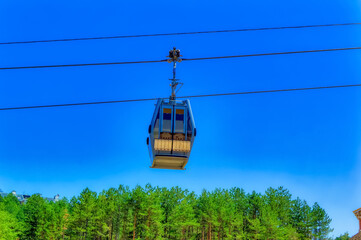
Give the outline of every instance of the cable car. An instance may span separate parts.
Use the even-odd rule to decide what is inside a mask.
[[[176,92],[178,92],[180,88],[176,91],[178,84],[184,85],[183,83],[179,83],[175,76],[176,76],[176,63],[182,61],[180,51],[174,47],[173,50],[169,50],[169,59],[167,60],[169,63],[173,62],[173,76],[171,85],[172,93],[169,99],[158,99],[152,119],[148,129],[149,136],[147,140],[151,161],[151,168],[174,169],[184,170],[189,158],[190,154],[196,134],[196,128],[189,100],[176,100]]]
[[[196,129],[190,103],[189,100],[184,100],[158,99],[151,123],[148,130],[149,134],[147,141],[149,148],[150,155],[152,159],[152,168],[175,169],[184,170],[189,158],[190,154],[196,134]]]

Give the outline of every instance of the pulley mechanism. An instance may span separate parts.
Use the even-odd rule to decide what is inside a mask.
[[[173,49],[169,51],[169,55],[166,57],[170,58],[167,60],[169,63],[174,62],[180,62],[183,60],[180,57],[183,55],[180,55],[180,50],[178,49],[175,48],[177,47],[173,47]]]
[[[183,84],[176,79],[176,63],[182,61],[180,51],[174,47],[169,53],[167,61],[171,64],[173,61],[173,77],[170,85],[172,89],[172,93],[169,99],[159,98],[157,102],[151,122],[148,128],[149,137],[147,139],[147,143],[150,155],[152,168],[175,169],[184,170],[190,156],[194,140],[196,136],[196,129],[189,99],[176,100],[176,94]]]
[[[168,79],[172,81],[172,83],[170,84],[172,91],[170,98],[171,103],[172,102],[175,101],[176,97],[176,94],[180,89],[183,85],[183,83],[177,81],[180,79],[176,79],[176,64],[177,62],[181,62],[183,60],[179,57],[182,57],[182,55],[180,55],[180,50],[175,47],[173,47],[173,49],[169,51],[169,55],[167,57],[170,59],[167,59],[167,62],[172,63],[173,61],[173,77],[172,79]],[[176,92],[177,87],[180,83],[180,86]]]

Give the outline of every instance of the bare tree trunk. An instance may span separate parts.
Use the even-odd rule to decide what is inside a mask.
[[[113,224],[111,222],[110,226],[109,239],[110,240],[112,240]]]
[[[133,240],[135,240],[136,226],[136,214],[134,215],[134,219],[133,232]]]
[[[208,240],[212,240],[212,232],[211,225],[209,222],[208,231],[208,237],[207,235],[208,239]]]
[[[148,217],[147,222],[148,232],[152,232],[150,230],[150,221],[151,217],[150,214],[151,216],[150,211],[148,208]],[[146,237],[146,240],[150,239],[147,237]]]
[[[86,239],[87,235],[87,234],[88,220],[87,218],[86,223],[86,230],[84,234],[84,239]]]
[[[204,236],[205,232],[204,230],[205,230],[203,226],[202,231],[202,240],[204,240]]]

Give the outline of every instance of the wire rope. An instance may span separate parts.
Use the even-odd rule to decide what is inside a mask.
[[[328,49],[306,50],[299,51],[281,52],[268,53],[246,54],[241,55],[223,56],[208,57],[194,58],[185,58],[181,61],[194,61],[201,60],[220,59],[235,58],[254,57],[263,56],[286,55],[295,54],[308,53],[331,52],[336,51],[359,50],[361,49],[361,47],[350,47],[348,48],[340,48]],[[114,65],[135,64],[154,63],[167,62],[167,58],[162,60],[155,60],[141,61],[119,62],[93,63],[73,64],[48,65],[30,66],[5,67],[1,67],[0,70],[11,70],[28,69],[51,68],[73,67],[94,66]]]
[[[129,35],[104,36],[100,37],[93,37],[71,38],[56,39],[44,40],[40,40],[20,41],[4,42],[0,42],[0,45],[22,44],[41,43],[64,42],[94,40],[119,39],[126,38],[154,37],[184,35],[206,34],[223,33],[255,31],[280,30],[287,29],[317,28],[320,27],[350,26],[353,25],[360,25],[361,23],[340,23],[338,24],[324,24],[310,25],[292,26],[274,27],[252,28],[233,29],[223,30],[200,31],[190,32],[166,33],[149,34]]]
[[[196,98],[207,97],[228,96],[241,95],[252,94],[271,93],[284,92],[301,91],[314,90],[329,89],[342,88],[361,87],[361,84],[351,84],[347,85],[324,86],[312,87],[296,88],[268,90],[250,91],[241,92],[227,93],[208,94],[200,95],[195,95],[176,97],[179,98]],[[117,100],[110,101],[88,102],[77,103],[57,104],[46,105],[24,106],[14,107],[0,108],[0,111],[14,110],[31,109],[44,108],[67,107],[73,106],[94,105],[104,104],[119,103],[136,102],[149,101],[153,101],[158,99],[156,98],[145,98],[141,99]],[[166,97],[161,99],[167,99]]]

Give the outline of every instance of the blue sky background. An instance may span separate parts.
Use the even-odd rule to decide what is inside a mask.
[[[311,204],[317,201],[332,217],[335,236],[345,232],[356,233],[358,224],[351,211],[361,207],[361,179],[359,175],[361,140],[360,88],[336,89],[191,99],[198,134],[186,171],[153,170],[149,168],[150,163],[146,146],[147,128],[153,112],[154,102],[145,102],[0,112],[0,188],[8,192],[14,189],[21,193],[41,193],[47,196],[60,195],[68,197],[78,194],[85,186],[97,191],[123,184],[131,186],[149,184],[169,187],[177,185],[198,192],[204,188],[211,190],[217,187],[227,188],[237,186],[249,191],[255,190],[262,192],[269,187],[286,186],[292,194],[306,200]],[[247,1],[97,1],[12,1],[0,0],[0,42],[102,36],[177,32],[356,22],[361,22],[361,5],[359,0]],[[164,59],[171,47],[178,46],[185,58],[361,46],[361,26],[337,27],[181,36],[16,45],[0,45],[0,67]],[[179,95],[188,95],[361,83],[360,50],[350,51],[259,57],[238,59],[183,62],[178,66],[178,75],[185,84]],[[126,99],[164,97],[169,95],[170,63],[47,69],[10,70],[0,71],[0,107],[6,107]]]

